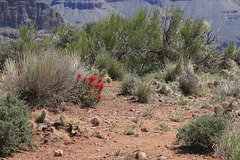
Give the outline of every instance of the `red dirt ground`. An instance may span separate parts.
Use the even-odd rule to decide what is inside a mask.
[[[169,102],[166,104],[152,100],[146,104],[137,103],[130,100],[130,97],[119,95],[121,83],[119,82],[113,82],[105,88],[103,101],[96,106],[96,108],[84,108],[74,105],[65,106],[55,110],[48,110],[48,120],[52,123],[59,121],[60,115],[65,114],[68,119],[75,119],[80,121],[89,127],[89,132],[87,137],[75,136],[68,139],[55,142],[43,140],[50,135],[50,131],[34,131],[34,142],[35,151],[22,151],[18,153],[13,153],[13,155],[5,158],[11,160],[31,160],[35,159],[39,160],[56,159],[72,160],[89,159],[121,159],[124,157],[124,153],[130,153],[137,150],[140,150],[146,153],[148,159],[158,159],[165,158],[175,160],[202,160],[206,159],[210,160],[214,159],[212,155],[194,153],[192,150],[177,143],[177,129],[197,117],[203,114],[212,112],[211,109],[201,109],[200,106],[196,106],[188,110],[184,109],[176,102]],[[152,133],[155,127],[159,126],[159,124],[166,124],[171,130],[162,135],[158,133]],[[183,122],[174,122],[169,118],[176,113],[178,113],[184,116],[186,120]],[[90,121],[92,117],[98,117],[100,120],[100,125],[96,127],[92,127]],[[143,117],[143,109],[152,107],[153,111],[153,115],[151,116]],[[90,135],[95,131],[99,131],[104,136],[104,140]],[[139,134],[139,136],[131,135],[125,135],[124,131],[128,128]],[[54,157],[54,151],[58,150],[63,150],[63,156],[59,157]],[[140,128],[147,127],[148,132],[142,132]],[[121,151],[120,157],[115,155],[115,154],[117,150]],[[205,98],[196,98],[196,101],[203,101]],[[131,120],[135,118],[139,119],[137,123],[136,123]]]

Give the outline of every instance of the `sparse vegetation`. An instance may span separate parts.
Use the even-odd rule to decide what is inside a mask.
[[[175,122],[184,122],[185,120],[184,116],[183,116],[180,114],[175,114],[171,116],[170,119]]]
[[[147,107],[149,108],[145,108],[143,111],[143,117],[152,116],[153,115],[153,111],[152,107]]]
[[[91,22],[82,27],[69,25],[57,27],[52,35],[37,39],[37,27],[33,24],[18,27],[21,38],[19,41],[1,41],[0,46],[0,99],[0,115],[0,154],[8,154],[20,150],[25,146],[32,147],[32,133],[30,128],[28,109],[34,109],[33,118],[34,116],[33,130],[41,131],[41,125],[51,131],[48,137],[44,139],[44,143],[53,142],[63,140],[67,142],[74,136],[84,136],[88,129],[78,119],[85,122],[87,115],[92,115],[92,111],[99,115],[99,111],[88,107],[88,112],[75,112],[79,119],[66,117],[65,107],[61,112],[60,121],[52,124],[47,117],[48,109],[56,107],[56,112],[61,107],[71,103],[70,107],[79,108],[80,105],[89,107],[93,107],[104,98],[103,107],[108,106],[109,113],[100,121],[93,125],[93,129],[108,126],[108,131],[119,134],[140,136],[136,131],[138,124],[142,132],[150,133],[148,129],[142,130],[142,125],[148,120],[158,121],[165,120],[171,123],[185,121],[185,117],[189,119],[198,117],[204,111],[212,112],[212,110],[200,109],[195,105],[205,108],[216,105],[223,105],[214,108],[215,116],[205,115],[179,129],[179,140],[185,144],[206,151],[213,151],[212,146],[217,144],[216,153],[220,158],[233,160],[238,159],[240,150],[239,141],[239,126],[230,125],[225,128],[226,120],[220,116],[227,111],[223,104],[228,107],[231,100],[240,96],[240,86],[239,67],[234,61],[240,64],[239,56],[240,51],[236,44],[231,44],[225,49],[215,50],[216,46],[212,44],[215,39],[210,23],[197,19],[193,20],[184,16],[180,9],[173,7],[170,12],[166,9],[161,11],[157,8],[152,13],[142,9],[131,17],[124,17],[117,14],[113,14],[97,22]],[[124,133],[118,131],[121,118],[126,116],[127,123],[137,123],[130,128],[125,128]],[[163,123],[153,129],[153,133],[165,134],[171,129]],[[126,104],[121,104],[121,100],[130,105],[134,105],[133,109],[125,108]],[[116,116],[116,121],[104,119],[109,115]],[[100,93],[105,86],[109,90],[114,93]],[[114,155],[118,156],[123,153],[118,149]],[[29,107],[25,106],[21,100],[25,100]],[[171,116],[170,117],[158,118],[166,114]],[[96,131],[102,139],[107,138]],[[21,101],[10,95],[15,94]],[[43,111],[37,108],[45,106]],[[237,116],[240,116],[240,112],[236,110]],[[115,82],[121,80],[121,87],[118,86],[120,82]],[[114,90],[109,89],[114,84]],[[160,112],[154,111],[160,107]],[[98,144],[91,140],[91,144]],[[138,119],[141,115],[145,118]],[[68,127],[67,131],[61,130]],[[11,94],[4,98],[7,93]],[[59,129],[55,133],[55,128]],[[186,112],[193,109],[194,111]]]

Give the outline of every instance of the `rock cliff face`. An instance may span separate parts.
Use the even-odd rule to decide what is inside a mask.
[[[64,18],[63,20],[62,16],[49,6],[46,2],[37,0],[0,0],[0,27],[5,27],[18,28],[19,25],[25,25],[31,22],[35,23],[38,27],[38,29],[50,31],[54,28],[53,27],[58,25],[62,23],[64,23]]]

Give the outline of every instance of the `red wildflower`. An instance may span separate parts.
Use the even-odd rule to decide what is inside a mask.
[[[95,81],[97,78],[96,76],[91,76],[87,79],[89,79],[90,83]]]
[[[95,83],[93,82],[89,85],[93,88],[95,87]]]
[[[99,88],[98,89],[99,93],[100,91],[101,93],[104,88],[104,85],[105,84],[101,83]]]
[[[103,80],[104,79],[100,78],[98,79],[98,83],[102,82]]]
[[[82,74],[78,73],[77,76],[76,81],[80,81],[82,77]]]
[[[89,83],[89,81],[87,77],[84,77],[83,80],[84,83]]]
[[[101,95],[98,95],[97,98],[98,101],[101,101],[102,97]]]
[[[92,91],[88,91],[89,94],[92,95],[93,95],[93,92]]]
[[[95,86],[96,89],[98,90],[100,88],[101,84],[99,83],[98,82]]]

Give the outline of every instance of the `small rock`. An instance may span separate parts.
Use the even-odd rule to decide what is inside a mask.
[[[99,126],[100,122],[98,117],[95,117],[90,120],[92,124],[93,127]]]
[[[162,157],[161,155],[160,160],[164,160],[169,159],[167,157],[163,156]]]
[[[133,109],[128,110],[134,112],[136,110]]]
[[[101,132],[97,131],[96,131],[91,135],[93,136],[101,139],[105,139],[105,137]]]
[[[149,132],[149,128],[145,127],[144,127],[140,129],[142,130],[140,131],[145,132]]]
[[[100,149],[96,149],[97,153],[98,152],[102,151]]]
[[[43,124],[39,124],[37,127],[37,131],[43,131],[48,128],[48,126]]]
[[[138,160],[146,160],[147,158],[146,153],[142,152],[138,152],[135,154],[135,158]]]
[[[63,151],[61,150],[57,150],[59,151],[55,151],[55,155],[56,157],[60,157],[63,156]]]

